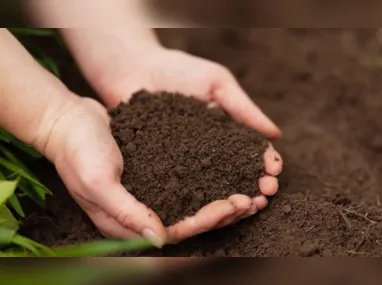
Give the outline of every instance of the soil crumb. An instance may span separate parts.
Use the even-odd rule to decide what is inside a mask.
[[[154,210],[166,225],[171,225],[187,216],[193,215],[203,206],[216,200],[228,198],[231,194],[244,194],[255,197],[259,192],[257,182],[264,172],[263,155],[267,145],[266,139],[256,131],[237,122],[232,119],[220,109],[216,108],[211,109],[204,103],[183,95],[166,93],[152,94],[145,91],[140,91],[133,96],[129,104],[121,104],[116,108],[110,111],[112,132],[122,152],[124,160],[124,171],[122,177],[122,184],[139,200]]]

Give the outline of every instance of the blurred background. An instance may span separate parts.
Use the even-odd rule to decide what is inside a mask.
[[[308,284],[317,285],[327,285],[336,284],[353,285],[366,283],[371,285],[378,284],[381,278],[380,265],[377,260],[363,260],[362,262],[343,259],[338,260],[296,259],[291,260],[269,259],[241,259],[237,260],[215,259],[206,261],[194,260],[180,266],[178,259],[152,259],[106,258],[97,260],[89,259],[51,262],[34,260],[27,262],[18,261],[17,265],[10,266],[3,264],[0,268],[0,280],[1,284],[24,285],[48,285],[52,284],[91,285],[105,284],[118,285],[204,285],[219,284],[223,285],[238,284],[247,285],[256,284],[260,285],[265,284],[300,285]]]
[[[324,27],[328,28],[339,27],[377,27],[380,23],[382,2],[375,0],[360,1],[356,0],[347,1],[303,0],[277,1],[273,0],[266,1],[252,0],[235,1],[227,0],[196,0],[192,1],[184,0],[129,0],[138,3],[136,7],[146,7],[141,11],[149,17],[142,17],[136,24],[154,27],[205,27],[210,26],[219,27],[223,26],[248,27],[316,27]],[[48,1],[44,0],[5,0],[0,2],[0,24],[7,27],[25,27],[31,25],[28,14],[28,5],[46,5]],[[86,14],[91,14],[91,9],[99,0],[90,1],[86,0],[79,1],[69,0],[65,2],[75,5],[82,11],[86,7]],[[66,26],[72,25],[68,22]]]

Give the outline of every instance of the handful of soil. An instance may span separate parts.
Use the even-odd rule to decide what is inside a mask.
[[[227,198],[233,194],[243,194],[251,196],[255,196],[259,193],[258,180],[264,174],[263,155],[268,143],[264,137],[254,130],[236,122],[219,108],[209,109],[206,104],[178,94],[163,93],[157,94],[151,94],[145,91],[141,91],[133,95],[129,104],[121,104],[116,108],[110,111],[112,132],[122,152],[124,160],[124,171],[122,177],[122,184],[140,201],[155,211],[166,226],[173,224],[187,216],[195,214],[200,208],[213,201]]]

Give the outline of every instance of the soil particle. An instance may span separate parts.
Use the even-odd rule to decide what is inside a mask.
[[[264,174],[263,156],[267,143],[264,137],[254,130],[236,122],[227,115],[214,109],[209,109],[206,104],[178,94],[163,93],[159,94],[152,94],[142,91],[134,94],[129,104],[122,104],[110,112],[112,119],[111,126],[113,134],[121,149],[124,159],[124,172],[122,176],[122,182],[137,199],[153,209],[160,217],[166,225],[171,225],[185,217],[192,215],[203,206],[213,201],[227,198],[231,195],[236,193],[256,196],[259,192],[257,181]],[[129,134],[139,130],[139,139]]]

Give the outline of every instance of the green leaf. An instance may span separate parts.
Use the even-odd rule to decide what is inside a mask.
[[[0,227],[0,245],[7,245],[11,244],[13,239],[16,234],[16,230],[7,228],[5,227]]]
[[[55,29],[39,28],[9,28],[9,31],[16,36],[36,36],[49,37],[57,35]]]
[[[87,243],[83,244],[67,246],[57,248],[53,249],[55,256],[60,257],[81,257],[100,256],[114,254],[119,252],[139,250],[147,249],[152,247],[151,243],[144,239],[138,239],[134,240],[104,240]]]
[[[0,205],[0,229],[2,228],[6,228],[14,230],[18,230],[18,222],[13,215],[9,209],[4,205]]]
[[[0,145],[0,150],[8,160],[17,166],[18,166],[28,173],[30,175],[35,178],[36,178],[34,174],[28,168],[25,164],[16,157],[13,153],[8,150],[3,146]]]
[[[39,257],[44,256],[49,257],[47,256],[53,257],[54,253],[52,249],[49,248],[30,239],[20,235],[15,231],[8,229],[0,227],[0,244],[7,245],[16,245],[21,248],[12,248],[4,252],[0,251],[0,257],[2,252],[7,256],[14,257],[36,256]],[[3,231],[3,236],[1,235]]]
[[[1,157],[0,158],[0,165],[13,172],[17,173],[23,178],[36,185],[40,187],[47,193],[51,194],[51,191],[48,189],[43,185],[35,178],[33,177],[21,168],[18,166],[8,161]]]
[[[4,130],[0,128],[0,140],[6,142],[10,142],[13,138],[9,133]]]
[[[18,234],[15,234],[12,240],[12,243],[16,245],[20,246],[28,250],[36,256],[40,257],[41,256],[54,256],[54,254],[53,250],[28,238],[25,237]]]
[[[23,239],[31,245],[32,245],[37,249],[40,251],[42,256],[55,256],[55,252],[50,248],[34,241],[25,237],[20,236],[23,238]]]
[[[13,145],[27,154],[35,158],[42,158],[43,156],[39,153],[31,146],[27,145],[24,143],[13,137],[11,141],[9,142]]]
[[[16,189],[18,182],[19,181],[0,181],[0,205],[2,205],[6,203],[7,201],[13,194]]]
[[[20,217],[25,218],[25,215],[21,205],[18,198],[16,194],[13,194],[9,199],[8,201],[9,203],[16,212]]]
[[[41,154],[37,152],[34,148],[28,145],[27,145],[16,138],[4,130],[0,128],[0,141],[3,141],[7,143],[10,143],[21,150],[35,158],[41,158],[42,156]]]
[[[60,77],[60,73],[57,64],[49,57],[45,56],[42,58],[36,58],[37,61],[44,67],[49,71],[58,77]]]
[[[38,248],[36,248],[34,244],[30,243],[28,239],[20,235],[16,234],[12,237],[11,243],[22,247],[28,250],[34,254],[36,256],[41,256],[41,254]]]
[[[43,208],[45,208],[45,191],[40,189],[39,187],[29,183],[27,180],[21,180],[18,185],[18,188],[34,202],[38,205]],[[36,187],[37,189],[37,190],[35,189]]]

